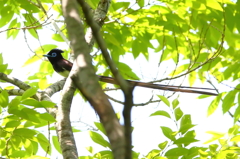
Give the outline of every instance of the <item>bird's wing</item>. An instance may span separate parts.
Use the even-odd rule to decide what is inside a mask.
[[[60,65],[62,69],[65,70],[69,71],[70,72],[73,65],[74,64],[69,61],[64,59],[61,59],[63,60],[59,60],[57,63],[59,67]]]
[[[218,94],[210,92],[200,91],[203,90],[214,90],[210,88],[193,87],[177,86],[166,85],[156,84],[149,83],[143,82],[142,82],[127,80],[128,82],[134,86],[138,86],[143,87],[157,89],[161,90],[165,90],[177,92],[195,93],[208,95],[212,95],[217,96]],[[110,77],[103,76],[99,76],[100,81],[113,84],[118,84],[115,80],[114,78]]]

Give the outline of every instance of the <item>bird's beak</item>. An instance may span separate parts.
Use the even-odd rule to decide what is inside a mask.
[[[45,54],[47,55],[42,55],[45,57],[50,57],[52,56]]]

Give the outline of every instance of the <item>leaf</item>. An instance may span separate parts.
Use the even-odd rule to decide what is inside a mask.
[[[161,151],[161,150],[154,149],[152,150],[147,154],[146,158],[153,158],[159,156],[159,155]]]
[[[25,98],[31,97],[36,94],[37,90],[38,89],[32,88],[31,88],[27,90],[23,93],[22,98],[22,100],[27,99]]]
[[[137,1],[140,7],[144,7],[144,0],[139,0]]]
[[[51,115],[48,113],[42,113],[44,114],[40,114],[40,118],[47,121],[52,122],[56,122],[55,118]]]
[[[53,34],[52,37],[53,40],[60,42],[65,42],[62,37],[58,34]]]
[[[51,50],[58,47],[56,46],[58,45],[52,44],[47,44],[43,45],[37,48],[35,51],[36,54],[39,55],[45,54]]]
[[[236,96],[237,91],[231,91],[224,97],[222,106],[223,110],[223,113],[226,113],[228,110],[229,112],[229,110],[234,104],[235,94]]]
[[[7,107],[7,106],[9,102],[8,96],[9,96],[7,91],[6,90],[2,90],[2,92],[0,94],[0,107],[4,107],[3,108]]]
[[[174,112],[175,117],[177,121],[183,116],[183,112],[182,111],[179,107],[175,109]]]
[[[56,104],[52,102],[48,101],[42,101],[41,102],[40,101],[41,107],[48,108],[52,108],[56,107]]]
[[[172,103],[173,109],[175,109],[179,104],[179,102],[177,98],[173,100]]]
[[[161,95],[156,95],[168,106],[170,106],[170,103],[167,98]]]
[[[185,133],[190,129],[196,125],[193,125],[191,119],[191,115],[187,114],[183,116],[180,122],[180,128],[179,133],[180,131],[183,135]]]
[[[159,128],[161,128],[164,135],[165,136],[169,139],[173,141],[175,141],[176,140],[173,132],[170,128],[162,126]]]
[[[89,131],[91,139],[96,143],[104,147],[109,147],[110,149],[110,144],[98,133],[91,131]]]
[[[190,86],[192,86],[196,80],[197,78],[197,73],[194,71],[190,73],[189,76],[189,82]]]
[[[53,144],[56,150],[61,154],[62,154],[61,148],[59,143],[58,138],[57,136],[52,136],[52,138]]]
[[[37,61],[41,60],[41,58],[38,58],[40,57],[35,55],[33,56],[26,61],[22,67],[24,67]]]
[[[233,136],[230,140],[230,141],[235,142],[240,142],[240,135],[235,135],[237,136]]]
[[[40,102],[35,99],[31,98],[26,99],[22,100],[21,104],[28,105],[28,106],[41,107],[41,106]]]
[[[218,10],[222,12],[223,10],[221,5],[215,0],[207,0],[206,3],[207,6],[214,9]]]
[[[166,141],[161,143],[157,146],[161,149],[162,150],[167,146],[168,142],[169,141]]]
[[[222,94],[219,94],[211,103],[208,108],[208,112],[207,116],[210,116],[213,112],[214,114],[214,112],[217,108],[222,97]]]
[[[37,136],[37,138],[38,142],[44,151],[50,155],[51,153],[51,146],[47,138],[41,133],[40,132]]]
[[[210,147],[209,148],[211,152],[216,152],[216,150],[218,147],[218,145],[216,144],[212,144],[208,146]]]
[[[171,119],[171,116],[165,111],[160,111],[162,110],[158,111],[157,111],[151,114],[150,116],[158,116],[156,115],[164,116]]]
[[[207,144],[214,141],[219,139],[223,137],[224,137],[225,134],[223,133],[221,133],[213,131],[207,131],[206,133],[213,135],[212,136],[212,138],[205,142],[203,143],[206,144]]]
[[[180,133],[184,134],[189,130],[195,126],[197,125],[189,124],[184,124],[183,126],[182,124],[179,130]]]
[[[31,154],[35,153],[32,151],[34,151],[32,143],[29,139],[23,138],[22,137],[22,141],[24,148],[25,148],[27,153]]]
[[[15,129],[13,132],[14,135],[17,135],[22,136],[27,138],[31,138],[30,139],[35,135],[37,134],[36,131],[30,129],[24,128],[17,128],[19,129]]]
[[[11,7],[8,5],[7,5],[2,8],[1,9],[1,13],[0,24],[0,28],[4,26],[10,22],[14,14],[13,10],[12,12],[12,7]]]
[[[199,141],[199,140],[196,139],[191,137],[182,137],[174,141],[174,144],[188,144]]]
[[[22,123],[18,121],[10,121],[6,123],[5,128],[12,128],[17,127]]]
[[[98,122],[94,122],[95,126],[104,134],[107,136],[106,132],[102,124]]]
[[[1,64],[0,67],[0,72],[5,72],[7,70],[8,64]]]
[[[42,90],[46,89],[49,85],[47,81],[47,80],[46,76],[45,78],[40,79],[38,85],[41,90]]]
[[[177,148],[173,148],[167,151],[165,155],[169,158],[177,157],[180,156],[184,155],[188,153],[188,149],[179,147]]]
[[[170,76],[175,76],[185,71],[186,71],[189,66],[189,64],[186,64],[179,66],[176,70],[172,71],[173,72],[168,75]]]

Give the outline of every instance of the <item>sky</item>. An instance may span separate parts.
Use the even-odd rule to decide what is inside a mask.
[[[155,103],[139,107],[133,107],[132,114],[132,125],[134,126],[133,139],[134,150],[137,152],[141,152],[141,155],[146,155],[151,149],[158,148],[158,144],[167,140],[163,136],[161,132],[160,126],[166,126],[170,127],[175,131],[177,130],[175,125],[169,118],[157,116],[153,117],[149,117],[152,112],[159,110],[170,110],[163,102],[160,103]],[[227,132],[230,127],[233,126],[233,121],[228,114],[223,115],[220,106],[214,114],[207,118],[207,110],[210,103],[215,97],[210,97],[206,99],[199,100],[197,94],[177,93],[179,96],[180,107],[185,114],[191,114],[193,124],[198,125],[194,128],[197,133],[197,138],[201,141],[195,145],[200,145],[212,137],[205,132],[208,131]],[[0,39],[1,43],[0,52],[3,54],[4,62],[9,64],[9,68],[14,68],[11,76],[15,77],[25,82],[28,76],[38,71],[40,62],[43,58],[39,62],[23,67],[24,62],[34,54],[29,50],[23,37],[23,33],[21,30],[20,33],[16,39],[11,39],[6,40],[6,32],[0,33]],[[75,134],[79,153],[79,155],[87,155],[88,153],[85,147],[92,146],[96,149],[95,153],[100,150],[104,150],[106,149],[98,145],[94,145],[89,136],[88,127],[86,124],[93,126],[93,121],[98,121],[98,118],[94,111],[89,104],[85,102],[79,97],[73,99],[73,104],[71,110],[71,120],[74,121],[73,125],[83,131]],[[145,81],[152,81],[156,76],[156,71],[162,76],[162,72],[157,66],[159,58],[156,53],[150,53],[149,61],[145,61],[145,57],[141,56],[135,60],[130,54],[128,54],[120,59],[127,64]],[[149,100],[153,93],[162,95],[164,91],[160,91],[144,88],[135,88],[134,93],[134,103],[143,103]],[[49,29],[45,29],[46,32],[39,32],[41,45],[48,44],[54,44],[50,37],[53,32]],[[39,47],[39,43],[28,34],[27,35],[28,43],[32,50],[34,50]],[[106,92],[111,96],[123,101],[123,97],[121,91]],[[122,105],[112,102],[113,105],[116,112],[121,112],[123,107]],[[52,77],[48,77],[49,81],[54,82],[63,78],[57,74]],[[59,103],[60,92],[52,97],[54,102]],[[61,49],[67,48],[67,45],[63,43],[54,43]],[[212,87],[209,85],[202,85],[202,83],[198,81],[194,86],[203,87]],[[223,91],[229,89],[223,85],[219,85],[219,89]],[[47,129],[48,128],[39,130],[46,133]],[[165,65],[164,68],[172,68],[168,65]],[[188,85],[187,79],[183,85]],[[171,98],[170,101],[171,101],[176,98]],[[0,31],[4,29],[1,27]],[[171,94],[168,91],[167,94]]]

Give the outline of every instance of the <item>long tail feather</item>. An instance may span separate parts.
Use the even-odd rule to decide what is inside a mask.
[[[130,83],[135,86],[138,86],[148,88],[164,90],[172,91],[177,92],[195,93],[200,94],[210,95],[217,96],[218,94],[210,92],[200,91],[203,90],[213,90],[215,89],[207,88],[196,87],[180,86],[173,86],[169,85],[155,84],[150,83],[142,82],[127,80]],[[113,84],[119,84],[113,79],[115,78],[104,76],[99,76],[100,81]]]

